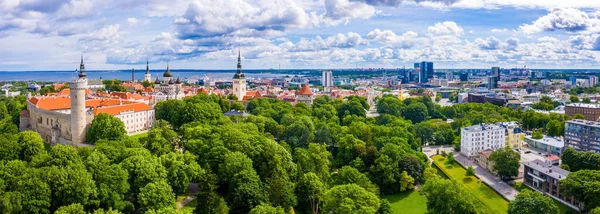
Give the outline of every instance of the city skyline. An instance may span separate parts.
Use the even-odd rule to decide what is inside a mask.
[[[8,0],[0,4],[0,46],[0,71],[37,70],[74,70],[82,53],[90,70],[142,68],[149,57],[151,69],[163,69],[169,60],[172,69],[232,69],[240,48],[245,69],[253,69],[336,68],[384,68],[411,67],[414,62],[431,61],[436,64],[435,68],[487,68],[494,66],[507,68],[527,66],[531,68],[600,68],[600,2],[580,0],[564,1],[523,0],[517,1],[450,0],[418,1],[386,0],[345,0],[303,1],[281,0],[262,1],[244,0],[199,0],[191,1],[179,0],[171,2],[130,0],[123,1],[69,0],[44,1],[40,0]]]

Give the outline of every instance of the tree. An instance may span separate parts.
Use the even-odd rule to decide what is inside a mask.
[[[231,110],[241,111],[245,111],[246,109],[244,105],[240,102],[232,102],[231,105]],[[234,94],[233,96],[235,96]]]
[[[600,206],[600,200],[597,199],[600,198],[600,178],[600,170],[579,170],[579,171],[570,173],[567,178],[559,181],[559,185],[562,191],[564,190],[567,195],[573,195],[576,199],[585,204],[586,209],[591,209]]]
[[[546,134],[549,136],[560,136],[564,135],[564,122],[562,123],[557,120],[551,120],[546,126]]]
[[[587,103],[587,104],[591,103],[591,99],[588,97],[586,97],[582,99],[582,103]]]
[[[335,178],[335,184],[337,185],[350,184],[356,184],[360,186],[366,190],[373,193],[377,195],[379,195],[379,190],[377,186],[372,183],[366,175],[361,173],[356,169],[352,167],[348,166],[344,166],[338,171],[338,175]]]
[[[454,156],[453,153],[454,152],[450,152],[449,154],[448,152],[447,159],[446,161],[451,164],[455,162],[456,161]]]
[[[61,167],[55,166],[47,167],[43,170],[47,173],[46,178],[52,192],[51,199],[52,197],[52,208],[56,209],[62,206],[78,203],[85,206],[95,206],[99,202],[94,199],[97,197],[97,189],[90,173],[85,170],[85,168],[80,165],[75,165],[71,166]]]
[[[77,203],[66,206],[63,206],[58,209],[55,213],[56,214],[86,214],[85,210],[83,205]]]
[[[229,214],[229,208],[226,203],[223,197],[216,192],[215,193],[217,179],[215,175],[211,173],[207,173],[203,178],[198,184],[199,189],[197,195],[197,205],[193,212],[196,214]]]
[[[396,116],[401,116],[402,109],[403,107],[403,103],[397,98],[393,96],[385,96],[382,98],[377,100],[377,105],[376,103],[377,108],[377,112],[382,115],[384,114],[388,114]]]
[[[129,190],[130,186],[128,182],[129,175],[127,171],[117,164],[110,164],[110,160],[101,152],[95,151],[86,158],[85,163],[87,169],[92,175],[98,189],[98,197],[101,207],[107,207],[122,210],[126,207],[125,199],[125,195]]]
[[[318,214],[320,207],[322,198],[326,190],[326,186],[315,173],[310,172],[305,174],[304,174],[300,180],[296,189],[297,195],[299,200],[299,204],[298,204],[300,208],[305,207],[310,207],[310,213],[314,214]]]
[[[576,96],[571,95],[569,98],[572,103],[578,103],[579,102],[579,98]]]
[[[250,214],[284,214],[286,213],[283,208],[279,207],[273,207],[268,205],[262,204],[253,208],[249,213]]]
[[[380,206],[377,212],[377,214],[390,214],[394,213],[390,203],[387,199],[381,199],[380,202]]]
[[[176,148],[179,136],[176,132],[172,130],[166,121],[159,120],[151,130],[149,130],[147,135],[139,139],[139,142],[146,148],[155,155],[160,156],[172,152]]]
[[[471,166],[469,166],[466,171],[465,176],[475,176],[475,169]]]
[[[532,138],[535,139],[542,139],[543,137],[542,131],[540,130],[534,130],[532,133]]]
[[[469,192],[465,191],[461,185],[450,180],[441,178],[434,178],[428,180],[423,186],[421,192],[427,199],[427,205],[428,213],[457,213],[466,214],[481,213],[482,203]]]
[[[510,201],[509,205],[508,214],[535,214],[542,213],[551,214],[555,214],[559,213],[559,209],[554,203],[553,199],[547,196],[543,196],[540,192],[525,189],[519,193],[513,201]]]
[[[44,146],[44,140],[40,137],[38,133],[31,131],[25,131],[18,134],[18,143],[21,148],[19,155],[19,159],[26,161],[31,161],[33,157],[39,154],[45,153]]]
[[[498,174],[502,178],[509,178],[518,175],[518,170],[520,165],[519,160],[520,162],[520,154],[514,151],[509,147],[505,147],[495,151],[491,154],[489,159],[494,162],[493,168]]]
[[[169,186],[166,182],[162,181],[160,182],[148,183],[145,187],[141,188],[138,196],[138,200],[140,207],[141,211],[146,211],[151,209],[158,210],[165,208],[171,207],[175,207],[175,195],[172,190],[171,186]]]
[[[415,124],[426,120],[428,115],[428,111],[427,106],[426,106],[422,103],[412,103],[406,107],[402,112],[402,116],[407,119],[411,121]]]
[[[336,186],[327,191],[324,196],[322,213],[342,214],[355,213],[376,213],[380,205],[380,201],[377,195],[367,191],[361,187],[355,184],[348,184]]]
[[[196,156],[188,152],[184,154],[172,152],[164,155],[159,158],[161,163],[165,168],[167,172],[167,179],[168,183],[173,189],[174,193],[178,195],[182,194],[186,191],[189,184],[197,181],[205,172],[196,161]]]
[[[574,119],[579,119],[584,120],[585,119],[584,115],[583,115],[579,113],[578,113],[574,115]]]
[[[409,175],[408,175],[407,171],[403,171],[400,176],[400,191],[403,192],[407,190],[412,190],[414,187],[414,179]]]
[[[433,179],[439,176],[438,173],[438,172],[435,168],[429,167],[430,168],[426,168],[423,173],[423,179],[426,183],[427,180]]]
[[[104,113],[96,115],[92,121],[91,125],[87,132],[87,141],[91,144],[95,144],[98,140],[102,139],[111,140],[117,141],[123,139],[126,133],[125,126],[121,120],[111,115]]]

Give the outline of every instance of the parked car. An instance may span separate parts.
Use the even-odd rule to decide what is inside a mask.
[[[523,153],[527,154],[531,153],[531,151],[526,151]]]

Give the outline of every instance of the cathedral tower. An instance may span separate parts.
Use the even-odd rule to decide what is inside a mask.
[[[87,77],[85,71],[85,67],[83,61],[83,57],[82,55],[78,77],[78,78],[70,82],[71,113],[71,125],[72,145],[77,146],[78,144],[85,143],[86,133],[86,128],[87,122],[86,117],[85,94],[87,87]]]
[[[244,96],[246,95],[246,81],[245,76],[242,72],[241,57],[241,53],[239,50],[238,54],[238,58],[237,71],[233,78],[232,77],[233,87],[233,94],[237,96],[238,100],[238,101],[242,101]]]
[[[149,70],[149,66],[148,59],[147,60],[147,64],[146,71],[144,77],[144,81],[146,81],[152,83],[151,75]]]

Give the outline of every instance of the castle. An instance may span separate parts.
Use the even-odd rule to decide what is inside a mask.
[[[47,143],[54,144],[58,143],[63,144],[69,144],[77,146],[86,142],[86,134],[89,127],[95,116],[101,113],[106,113],[114,116],[122,121],[128,134],[133,134],[141,132],[151,128],[154,122],[154,110],[148,104],[111,98],[100,98],[94,95],[92,91],[88,89],[88,81],[82,56],[78,77],[69,83],[70,87],[69,95],[45,96],[40,95],[32,96],[28,93],[27,102],[27,109],[20,112],[20,131],[31,130],[38,132]]]

